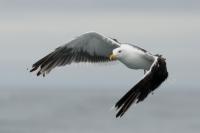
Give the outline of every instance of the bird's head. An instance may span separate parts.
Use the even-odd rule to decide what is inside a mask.
[[[125,52],[126,50],[121,47],[114,49],[111,55],[109,56],[110,60],[117,60],[118,58],[118,60],[124,57],[125,56]]]

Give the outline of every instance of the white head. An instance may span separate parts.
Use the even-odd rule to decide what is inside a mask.
[[[113,50],[112,54],[110,56],[110,60],[116,60],[116,59],[123,63],[124,64],[128,67],[132,69],[142,69],[149,70],[149,69],[153,62],[155,57],[153,55],[146,53],[138,48],[127,44],[124,44],[119,47]]]
[[[117,60],[115,59],[120,60],[124,58],[128,55],[128,51],[129,51],[131,50],[127,47],[131,47],[127,45],[121,45],[121,46],[113,50],[113,51],[109,58],[111,59],[109,60]]]

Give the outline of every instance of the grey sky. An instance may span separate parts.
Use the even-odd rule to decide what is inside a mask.
[[[28,0],[2,0],[0,8],[9,11],[15,10],[22,11],[43,11],[47,10],[56,11],[74,11],[81,12],[84,10],[91,11],[98,11],[96,10],[103,11],[108,10],[113,11],[111,10],[120,11],[124,10],[127,11],[129,10],[134,11],[200,11],[199,6],[200,2],[197,0],[167,0],[169,1],[163,0],[139,0],[141,1],[135,0],[83,0],[85,1],[77,0]]]
[[[92,1],[88,0],[82,1],[59,1],[36,0],[32,1],[24,0],[19,1],[9,0],[0,0],[0,41],[1,81],[0,86],[22,87],[27,86],[32,87],[37,86],[75,88],[101,86],[105,88],[108,86],[112,88],[129,88],[135,84],[142,76],[142,72],[130,70],[119,63],[116,65],[97,67],[97,65],[86,66],[82,65],[78,66],[69,66],[56,69],[45,78],[38,78],[34,75],[28,73],[26,69],[31,67],[31,64],[60,45],[85,32],[92,31],[96,31],[108,36],[116,38],[122,42],[134,43],[153,53],[161,53],[167,58],[170,75],[168,81],[163,85],[165,89],[172,88],[190,87],[189,89],[200,87],[198,70],[200,64],[199,60],[200,56],[198,52],[200,48],[200,11],[200,2],[192,0],[162,1],[157,0],[151,1],[142,1],[127,0],[123,1],[115,0],[108,1],[104,0],[98,1]]]

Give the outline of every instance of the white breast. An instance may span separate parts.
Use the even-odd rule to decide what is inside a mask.
[[[120,61],[128,67],[132,69],[140,69],[149,70],[154,60],[154,56],[140,50],[136,48],[132,47],[131,48],[129,47],[125,56],[124,57],[119,59]]]

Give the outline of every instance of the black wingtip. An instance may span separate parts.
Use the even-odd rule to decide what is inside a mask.
[[[120,118],[124,115],[124,111],[123,113],[121,109],[116,115],[116,118]]]
[[[142,101],[152,92],[157,88],[168,78],[168,74],[165,59],[160,56],[158,56],[158,60],[157,61],[152,68],[150,72],[140,81],[130,90],[115,104],[116,109],[119,110],[116,115],[116,118],[121,117],[122,117],[132,104],[134,103],[136,104]]]
[[[121,116],[118,112],[116,115],[116,118],[121,118]]]
[[[29,71],[32,72],[34,71],[37,70],[37,67],[34,67]]]
[[[37,74],[37,76],[40,76],[41,74],[40,70]]]

